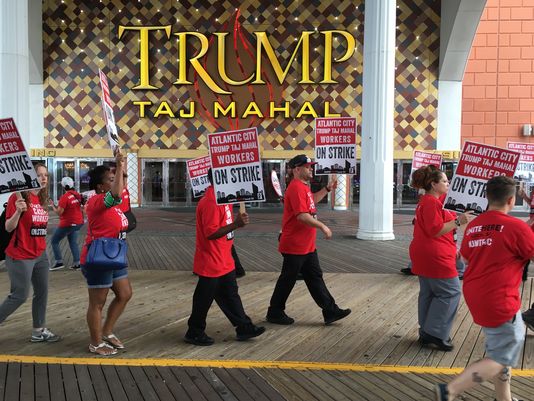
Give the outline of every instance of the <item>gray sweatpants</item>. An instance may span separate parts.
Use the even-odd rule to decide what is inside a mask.
[[[5,263],[9,276],[11,285],[9,294],[0,306],[0,324],[25,302],[29,295],[31,284],[33,287],[32,312],[33,322],[33,328],[40,328],[45,326],[48,291],[49,262],[45,250],[39,258],[22,260],[14,260],[6,255],[6,259]]]
[[[445,341],[449,340],[450,334],[461,296],[461,291],[458,277],[447,279],[442,279],[426,278],[419,276],[420,290],[418,301],[418,318],[420,328],[426,333],[439,338]]]

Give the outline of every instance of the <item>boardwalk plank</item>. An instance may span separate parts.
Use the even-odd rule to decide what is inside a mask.
[[[50,389],[50,397],[51,401],[66,401],[63,378],[62,373],[62,368],[60,364],[48,364],[48,378]]]
[[[116,371],[124,390],[127,395],[128,401],[143,401],[143,397],[130,370],[128,366],[116,366]]]
[[[240,373],[257,386],[268,400],[273,401],[283,401],[284,397],[264,378],[258,370],[254,369],[240,369],[235,371]]]
[[[21,364],[17,362],[8,363],[5,392],[4,397],[6,401],[18,401],[20,393],[20,384]]]
[[[236,398],[240,401],[246,401],[259,400],[263,398],[263,394],[256,389],[252,384],[247,382],[241,383],[231,374],[232,370],[224,369],[217,369],[213,371],[220,380],[233,395]],[[255,393],[254,395],[251,393]]]
[[[35,401],[35,384],[34,369],[34,365],[30,363],[21,363],[20,382],[20,401]]]
[[[187,373],[184,369],[174,367],[169,368],[178,381],[183,387],[185,391],[192,400],[197,401],[206,401],[206,397],[203,394],[195,384],[192,379]]]
[[[120,380],[117,372],[115,366],[109,365],[103,365],[101,366],[103,378],[106,382],[109,389],[110,394],[113,401],[128,401],[127,395]]]
[[[185,368],[186,372],[197,387],[204,396],[208,401],[217,401],[224,400],[214,389],[210,381],[206,378],[202,372],[203,368]]]
[[[130,371],[142,395],[144,401],[158,401],[158,397],[149,380],[144,372],[143,368],[138,366],[131,366]]]
[[[50,394],[49,381],[48,366],[45,364],[34,364],[35,384],[35,401],[51,401]]]
[[[155,391],[157,395],[159,400],[164,401],[175,401],[175,398],[171,392],[168,388],[164,380],[156,368],[152,366],[147,366],[143,368],[145,374],[150,382]]]
[[[0,362],[0,401],[5,401],[4,392],[5,394],[6,385],[8,364],[5,362]]]
[[[107,384],[105,376],[100,365],[87,365],[88,370],[96,397],[100,401],[114,401],[111,395],[110,389]]]
[[[81,399],[83,401],[97,401],[97,399],[89,371],[87,365],[74,365],[75,370],[79,388]]]
[[[156,367],[157,371],[165,382],[166,385],[171,392],[175,399],[181,401],[194,401],[187,393],[182,385],[178,380],[172,373],[171,368],[161,367]]]
[[[262,369],[261,372],[262,376],[266,378],[268,382],[280,392],[285,398],[293,400],[302,400],[304,401],[315,400],[321,399],[307,386],[307,382],[300,380],[296,380],[292,377],[286,374],[289,371],[278,369]]]

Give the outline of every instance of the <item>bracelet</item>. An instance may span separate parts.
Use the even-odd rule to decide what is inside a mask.
[[[330,193],[331,191],[332,190],[327,188],[329,187],[325,186],[324,188],[326,189],[327,193]]]

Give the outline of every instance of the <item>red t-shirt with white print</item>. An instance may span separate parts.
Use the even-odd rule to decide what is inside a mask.
[[[30,206],[21,216],[12,236],[9,244],[5,251],[8,256],[15,260],[35,259],[41,255],[46,249],[46,245],[47,225],[49,216],[47,210],[40,205],[39,201],[39,197],[30,192],[29,194]],[[16,207],[15,203],[17,199],[16,194],[12,194],[9,198],[6,213],[6,220],[12,217],[16,211]]]
[[[98,194],[91,197],[87,203],[86,207],[86,211],[88,222],[87,234],[84,246],[81,253],[80,263],[84,265],[85,263],[88,247],[92,240],[98,238],[116,238],[125,239],[128,226],[128,221],[126,217],[118,206],[106,207],[104,202],[105,194]]]
[[[209,277],[220,277],[230,272],[235,269],[235,263],[231,254],[231,249],[233,242],[234,233],[232,232],[217,239],[211,240],[207,238],[222,227],[232,224],[233,220],[232,205],[217,205],[216,202],[213,186],[209,186],[197,206],[196,215],[196,237],[194,261],[194,267],[193,271],[200,276]]]
[[[63,228],[83,224],[84,220],[81,208],[81,195],[74,190],[70,190],[63,194],[58,203],[58,207],[60,207],[64,209],[63,213],[60,216],[59,227]]]
[[[524,222],[514,217],[498,211],[487,211],[470,222],[466,228],[460,251],[462,255],[468,262],[468,267],[465,272],[463,289],[464,297],[472,315],[474,322],[484,327],[498,327],[513,317],[521,307],[519,288],[525,263],[534,256],[534,234],[529,226]]]
[[[298,179],[293,179],[288,186],[284,199],[284,206],[282,226],[282,232],[279,244],[279,252],[288,254],[303,255],[316,251],[316,228],[306,225],[298,220],[297,216],[302,213],[308,213],[315,217],[317,212],[310,187]]]

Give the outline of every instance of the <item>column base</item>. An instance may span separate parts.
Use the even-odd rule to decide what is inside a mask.
[[[333,210],[348,210],[348,207],[346,206],[334,206]]]
[[[379,241],[394,240],[395,236],[393,232],[387,231],[383,232],[377,231],[372,231],[358,230],[357,235],[356,233],[356,238],[363,240],[372,240]]]

